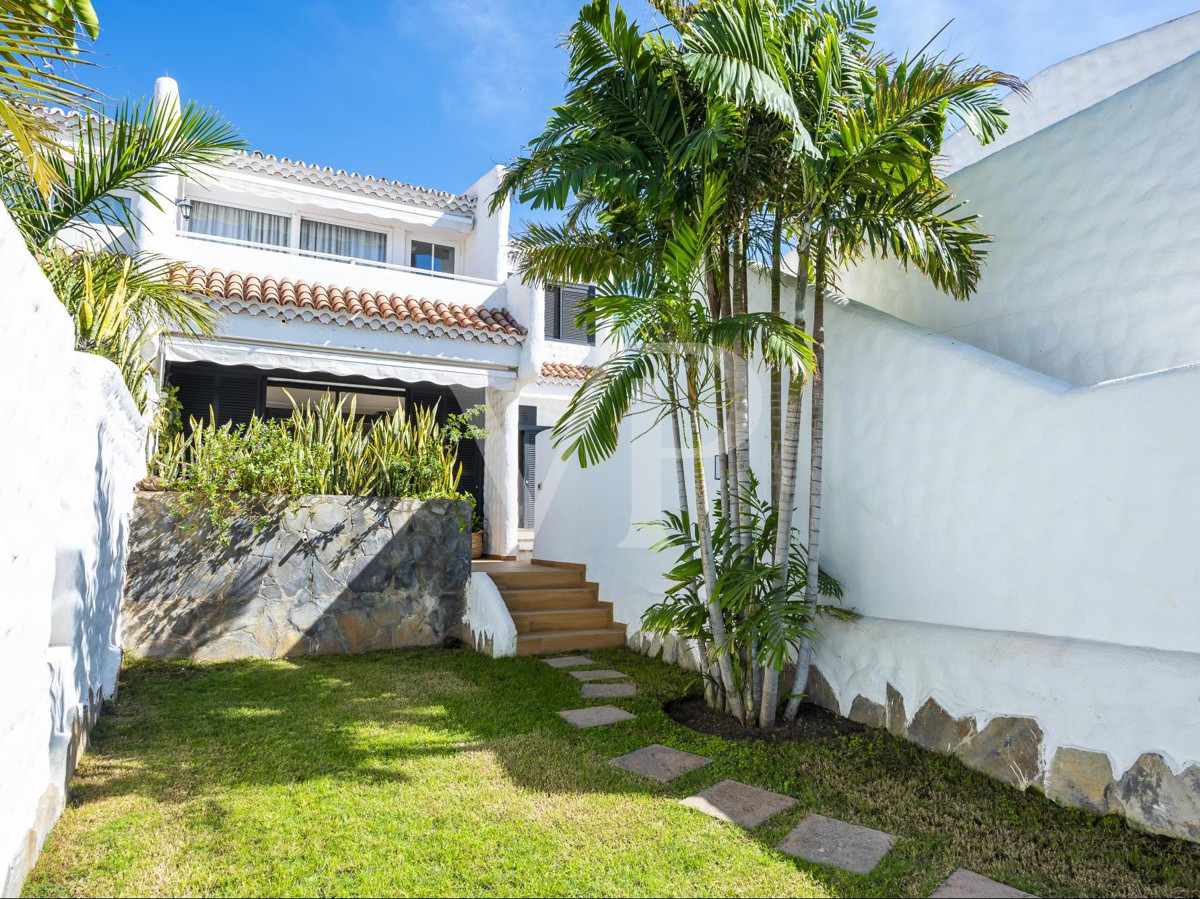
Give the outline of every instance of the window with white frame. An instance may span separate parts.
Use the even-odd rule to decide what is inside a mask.
[[[377,262],[387,262],[387,233],[306,219],[301,219],[299,250],[309,252],[367,260]]]
[[[195,200],[191,202],[191,210],[187,220],[187,230],[192,233],[253,243],[285,247],[289,245],[291,218],[273,214]]]
[[[413,268],[423,269],[446,274],[453,274],[455,270],[455,247],[420,240],[411,240],[410,265]]]

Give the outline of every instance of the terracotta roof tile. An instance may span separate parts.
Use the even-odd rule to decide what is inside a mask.
[[[269,314],[283,314],[289,318],[299,316],[361,327],[385,327],[390,330],[429,332],[506,343],[521,342],[526,330],[505,310],[461,305],[393,293],[371,291],[268,275],[251,274],[192,266],[180,266],[172,271],[171,283],[203,295],[235,311],[265,311]]]
[[[271,175],[301,183],[337,189],[420,206],[444,210],[474,217],[477,200],[473,197],[435,190],[397,181],[332,168],[254,151],[232,154],[224,162],[227,166],[257,173]]]
[[[545,380],[562,381],[584,381],[593,369],[589,366],[558,362],[546,362],[541,365],[541,378]]]

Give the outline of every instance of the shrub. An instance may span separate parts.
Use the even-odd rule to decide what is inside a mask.
[[[467,500],[474,507],[474,497],[458,491],[462,465],[458,461],[458,444],[465,436],[474,439],[484,434],[468,422],[481,408],[450,417],[444,427],[437,422],[435,407],[399,411],[371,422],[355,417],[353,401],[348,407],[327,397],[316,404],[295,409],[290,418],[279,420],[252,419],[247,426],[191,420],[192,432],[188,438],[179,433],[161,445],[154,470],[163,489],[178,491],[180,512],[202,507],[215,528],[226,536],[234,518],[255,512],[255,503],[267,496],[295,497],[306,494],[329,494],[426,499],[447,498]]]

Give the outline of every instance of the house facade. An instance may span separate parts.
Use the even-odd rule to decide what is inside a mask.
[[[475,495],[484,518],[488,552],[504,556],[516,553],[522,528],[532,528],[539,482],[533,436],[552,423],[598,353],[596,335],[576,328],[575,318],[587,288],[528,284],[508,271],[509,204],[489,209],[504,169],[494,166],[461,193],[451,193],[256,153],[238,154],[192,178],[163,174],[156,181],[157,204],[133,197],[137,249],[181,262],[176,282],[205,299],[220,315],[215,335],[198,340],[167,334],[156,347],[160,383],[174,387],[186,417],[237,422],[289,414],[293,404],[329,395],[354,404],[358,415],[375,416],[408,406],[436,406],[440,416],[484,405],[486,438],[461,447],[462,487]],[[179,109],[178,87],[172,78],[158,79],[154,103],[165,109]]]

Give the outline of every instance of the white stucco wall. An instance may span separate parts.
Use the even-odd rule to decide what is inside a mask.
[[[0,526],[0,583],[5,584],[0,612],[0,760],[0,864],[4,870],[3,895],[15,895],[65,800],[66,784],[102,699],[115,693],[120,657],[117,629],[126,545],[126,525],[134,484],[144,473],[144,427],[115,367],[101,359],[74,353],[70,320],[27,250],[6,212],[0,207],[0,298],[6,311],[5,328],[0,329],[0,375],[12,386],[0,402],[0,507],[6,511]]]
[[[968,303],[956,303],[935,291],[921,276],[907,276],[890,262],[866,264],[842,279],[845,295],[1073,384],[1088,384],[1200,361],[1200,303],[1196,303],[1196,286],[1200,281],[1200,171],[1194,152],[1200,140],[1200,54],[1191,57],[959,171],[949,179],[969,211],[981,215],[983,230],[995,235],[979,291]],[[1033,80],[1034,100],[1052,106],[1057,90],[1083,90],[1083,77],[1094,68],[1092,53],[1072,63],[1083,70],[1065,84]],[[1182,20],[1182,33],[1200,32],[1200,14]]]
[[[857,694],[883,704],[888,683],[901,690],[909,718],[931,697],[953,715],[975,717],[981,729],[993,717],[1033,717],[1044,732],[1044,764],[1063,746],[1107,754],[1117,778],[1143,753],[1160,753],[1173,772],[1200,761],[1200,710],[1194,690],[1200,663],[1200,576],[1191,547],[1200,528],[1200,469],[1193,452],[1200,436],[1200,364],[1088,387],[1075,387],[854,302],[826,308],[827,382],[823,564],[846,585],[846,605],[867,616],[857,624],[825,623],[816,659],[845,714]],[[648,550],[650,539],[631,524],[677,506],[666,428],[630,444],[629,437],[645,428],[630,423],[615,458],[582,472],[544,448],[552,465],[539,498],[536,552],[541,557],[585,563],[619,619],[636,631],[642,610],[662,596],[661,570],[672,560]],[[752,393],[757,470],[764,474],[766,431],[759,388]],[[808,504],[800,503],[797,524],[803,527]]]

